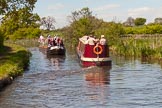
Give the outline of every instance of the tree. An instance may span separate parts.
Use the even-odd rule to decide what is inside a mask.
[[[48,30],[52,30],[55,29],[54,23],[56,22],[54,17],[48,16],[49,17],[45,17],[41,18],[41,24],[43,27],[44,28]]]
[[[0,14],[2,15],[3,14],[1,27],[3,31],[4,33],[5,31],[5,35],[11,35],[17,30],[20,28],[26,28],[31,27],[38,28],[39,26],[37,22],[40,20],[39,16],[36,14],[32,13],[34,7],[34,3],[35,4],[37,0],[1,0],[2,4],[1,5],[2,9]]]
[[[125,22],[124,23],[125,26],[134,26],[135,24],[134,23],[134,19],[132,17],[128,17],[127,21]]]
[[[154,23],[157,24],[162,24],[162,18],[155,18]]]
[[[70,16],[68,16],[70,24],[71,23],[72,23],[79,20],[79,19],[84,18],[89,18],[87,17],[92,16],[92,12],[90,11],[88,7],[84,7],[86,8],[82,8],[81,10],[72,12],[72,15]]]
[[[2,31],[0,29],[0,49],[3,45],[4,37]]]
[[[7,8],[7,1],[5,0],[0,0],[0,15],[3,15],[5,12]]]
[[[87,35],[94,32],[96,28],[97,29],[99,26],[101,22],[102,24],[103,20],[99,20],[93,16],[91,11],[90,11],[88,7],[85,7],[78,11],[72,12],[72,15],[68,17],[71,18],[71,21],[70,21],[72,29],[73,29],[73,32],[75,36],[80,36]]]
[[[82,37],[81,36],[93,34],[94,35],[98,33],[96,32],[98,28],[99,29],[100,28],[103,22],[103,20],[102,19],[98,19],[94,16],[93,16],[91,11],[90,11],[88,7],[84,7],[86,8],[82,8],[81,10],[72,12],[71,16],[68,16],[70,24],[70,26],[64,29],[67,30],[64,33],[66,37],[65,37],[67,41],[69,39],[70,42],[74,44],[76,44],[78,40],[78,38]],[[100,35],[102,34],[100,33],[99,33]]]
[[[34,6],[37,1],[38,0],[0,0],[0,9],[1,7],[0,11],[0,15],[9,13],[15,11],[16,11],[25,7],[25,8],[29,8],[27,9],[31,11],[29,12],[32,12],[35,6]]]
[[[136,18],[135,21],[134,21],[136,26],[144,25],[146,23],[146,19],[144,18]]]

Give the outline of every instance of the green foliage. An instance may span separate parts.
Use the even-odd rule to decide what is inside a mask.
[[[0,0],[0,7],[1,7],[0,11],[0,15],[6,14],[5,13],[7,6],[8,8],[7,1],[6,0]]]
[[[24,7],[29,9],[30,13],[34,8],[35,7],[34,4],[38,1],[36,0],[1,0],[0,3],[1,8],[0,12],[0,16],[2,14],[7,14],[16,10],[18,10],[24,8]]]
[[[155,50],[148,47],[149,48],[142,48],[141,51],[142,57],[149,57],[153,56],[156,52]]]
[[[16,64],[10,63],[8,62],[10,61],[6,62],[4,63],[6,64],[1,64],[0,71],[0,79],[4,77],[13,76],[14,76],[13,73],[17,74],[22,72],[19,68],[18,70],[18,66]]]
[[[110,46],[113,45],[119,45],[120,47],[121,43],[121,38],[120,40],[121,35],[125,34],[124,28],[123,28],[122,24],[113,22],[111,22],[106,25],[104,26],[108,29],[104,29],[106,30],[102,33],[106,35],[108,42],[109,40],[109,44]]]
[[[146,28],[145,28],[147,32],[145,33],[148,34],[162,34],[162,25],[157,24],[155,25],[146,26]]]
[[[84,35],[88,35],[92,30],[92,26],[90,22],[90,19],[88,18],[81,18],[80,20],[73,23],[72,25],[73,29],[74,27],[73,32],[75,36],[79,36],[80,37]]]
[[[161,38],[158,38],[158,41],[156,38],[152,38],[138,39],[134,38],[136,37],[131,36],[128,38],[121,38],[121,42],[120,40],[121,45],[120,46],[118,45],[113,45],[114,48],[115,46],[115,50],[114,54],[126,56],[142,57],[146,57],[151,59],[152,58],[157,58],[157,59],[162,57],[162,46],[161,48],[160,44],[162,40]]]
[[[111,48],[113,53],[120,55],[129,56],[141,56],[141,54],[157,57],[160,57],[162,52],[159,48],[159,42],[161,42],[161,40],[153,39],[138,39],[133,35],[131,37],[131,34],[136,34],[135,35],[141,34],[145,34],[145,36],[149,36],[146,34],[162,34],[162,26],[158,24],[156,24],[144,25],[146,21],[146,19],[144,18],[136,18],[136,25],[138,26],[132,26],[135,24],[130,24],[129,28],[124,26],[120,23],[112,22],[106,22],[93,16],[91,12],[82,12],[82,10],[78,11],[77,13],[77,11],[73,12],[71,17],[72,19],[71,23],[69,27],[66,27],[61,30],[63,32],[65,40],[69,41],[70,43],[68,44],[72,44],[74,47],[77,43],[79,38],[83,36],[84,35],[90,35],[91,33],[98,37],[96,38],[100,38],[100,35],[104,34]],[[129,33],[129,38],[124,38],[125,35],[128,35]],[[89,14],[86,13],[91,13]]]
[[[2,0],[0,3],[2,3],[2,10],[1,14],[5,15],[2,17],[1,28],[4,33],[6,39],[7,38],[17,38],[28,37],[25,35],[30,33],[20,33],[26,31],[21,29],[32,28],[39,28],[40,25],[36,22],[40,21],[40,19],[38,15],[33,13],[32,12],[35,4],[37,0],[8,0],[6,1]],[[14,34],[18,34],[20,36],[18,36]],[[32,37],[32,33],[29,37]],[[31,30],[26,30],[29,31]],[[17,37],[14,37],[15,36]]]
[[[22,39],[29,38],[27,39],[33,38],[37,38],[40,34],[41,33],[40,29],[34,28],[30,27],[32,28],[21,28],[19,29],[15,32],[14,33],[12,36],[11,34],[9,38],[14,40],[17,39]]]
[[[16,19],[16,17],[11,18],[7,16],[3,17],[3,18],[2,22],[1,27],[5,34],[5,36],[15,33],[13,32],[16,31],[18,28],[18,23]],[[17,16],[16,14],[15,16]]]
[[[4,17],[3,18],[2,24],[1,27],[4,32],[6,36],[9,35],[13,35],[15,31],[16,31],[21,28],[27,28],[32,27],[37,28],[40,26],[35,22],[39,21],[39,16],[37,14],[33,14],[26,12],[26,15],[24,15],[25,12],[21,10],[15,12],[13,12],[9,14]],[[10,17],[13,16],[15,17]]]
[[[79,11],[77,12],[78,11],[73,12],[71,18],[72,18],[71,25],[69,27],[63,28],[64,34],[66,39],[70,39],[68,40],[75,45],[77,44],[79,38],[85,35],[89,35],[91,34],[97,36],[97,38],[101,38],[99,37],[103,34],[109,41],[110,39],[109,44],[112,45],[118,43],[119,40],[120,42],[120,36],[125,33],[124,29],[121,23],[109,22],[105,22],[101,19],[98,19],[94,16],[92,14],[88,8],[84,8]]]
[[[124,29],[126,34],[134,34],[133,29],[132,27],[125,27]]]
[[[136,26],[144,25],[146,21],[146,19],[144,18],[136,18],[134,22]]]
[[[78,41],[78,37],[79,38],[85,35],[95,34],[95,31],[100,28],[103,21],[104,20],[100,20],[94,17],[90,11],[89,8],[84,8],[79,11],[76,11],[72,13],[71,20],[72,20],[70,26],[65,28],[63,28],[63,32],[64,36],[66,39],[67,41],[68,39],[70,43],[68,44],[71,44],[76,45]]]
[[[158,24],[150,24],[152,25],[148,25],[136,27],[124,27],[125,33],[128,34],[162,34],[162,25]]]
[[[14,77],[18,75],[21,75],[23,73],[24,69],[26,69],[28,66],[29,60],[30,54],[31,56],[30,52],[29,52],[22,47],[17,45],[11,44],[4,44],[6,45],[11,48],[12,48],[12,52],[9,51],[5,56],[1,58],[0,63],[0,78],[5,77]]]
[[[157,24],[162,24],[162,18],[155,18],[154,23]]]
[[[4,36],[1,30],[0,31],[0,50],[3,46],[4,38]]]
[[[29,57],[27,52],[25,51],[22,51],[15,53],[11,56],[10,56],[5,60],[3,60],[3,64],[1,60],[1,64],[0,71],[0,76],[12,76],[12,77],[22,74],[23,70],[28,66],[29,61]]]

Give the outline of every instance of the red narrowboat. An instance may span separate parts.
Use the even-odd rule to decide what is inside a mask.
[[[90,36],[84,36],[81,38],[79,38],[79,42],[77,48],[76,47],[78,57],[80,61],[80,64],[85,67],[92,66],[111,66],[111,59],[109,55],[109,46],[107,44],[103,45],[99,43],[101,42],[93,43],[95,44],[90,44],[87,42],[89,37]]]

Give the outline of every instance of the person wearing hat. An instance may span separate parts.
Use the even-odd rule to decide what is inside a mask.
[[[93,36],[94,35],[90,35],[87,39],[86,44],[93,45],[95,45],[95,40]]]
[[[106,44],[106,40],[104,35],[101,35],[100,43],[101,45],[105,45]]]

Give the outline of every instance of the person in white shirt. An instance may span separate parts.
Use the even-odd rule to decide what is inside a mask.
[[[100,43],[101,45],[105,45],[106,44],[106,40],[104,36],[105,35],[101,35]]]
[[[93,45],[95,45],[95,39],[91,36],[89,36],[86,42],[86,44]]]
[[[38,42],[40,42],[41,45],[44,45],[45,43],[45,37],[44,39],[43,35],[40,35]]]

